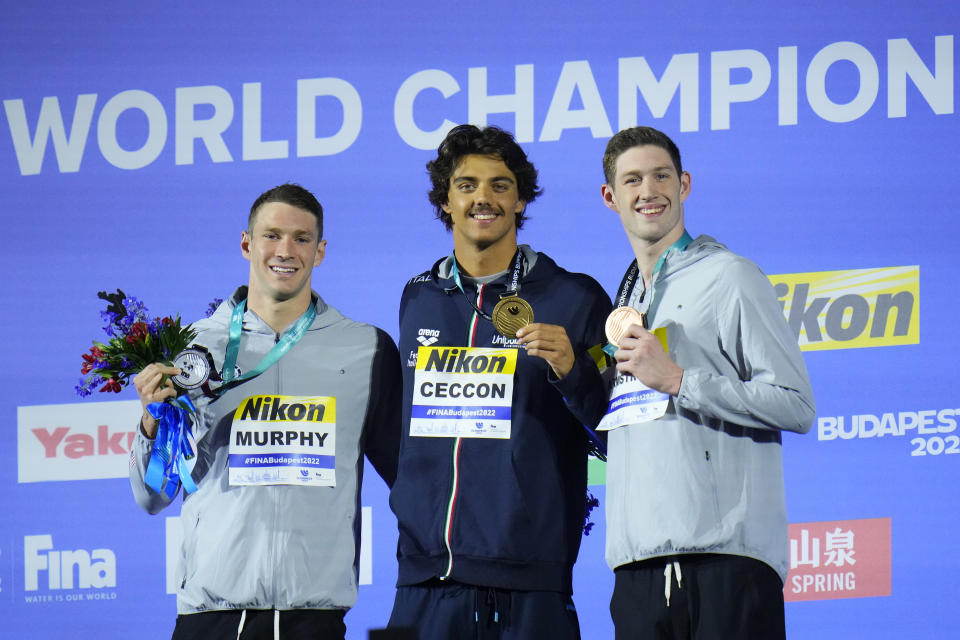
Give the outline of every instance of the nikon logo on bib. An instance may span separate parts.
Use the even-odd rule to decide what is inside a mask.
[[[410,436],[447,437],[510,438],[513,377],[516,369],[517,349],[507,349],[453,347],[418,347],[410,428]]]
[[[229,454],[229,481],[232,486],[289,484],[311,486],[335,486],[335,457],[336,397],[260,395],[246,398],[235,411],[231,430]]]

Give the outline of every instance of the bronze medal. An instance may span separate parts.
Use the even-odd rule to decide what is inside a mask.
[[[629,327],[634,324],[643,326],[643,315],[632,307],[622,306],[613,310],[609,315],[605,323],[605,333],[608,341],[611,345],[618,346],[620,341],[626,334]]]
[[[534,321],[534,314],[530,304],[518,296],[512,295],[503,298],[497,303],[492,312],[492,321],[496,330],[506,337],[515,338],[518,330]]]

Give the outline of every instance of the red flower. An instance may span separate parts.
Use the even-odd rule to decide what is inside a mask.
[[[149,326],[144,322],[140,321],[135,323],[131,326],[130,333],[125,338],[128,343],[132,344],[136,342],[144,340],[149,333]]]
[[[117,380],[113,379],[109,379],[99,390],[101,392],[112,391],[118,393],[122,390],[122,386]]]
[[[81,369],[81,373],[85,375],[94,369],[94,367],[102,363],[105,359],[105,355],[99,347],[94,346],[90,350],[90,354],[82,354],[82,358],[84,362]]]

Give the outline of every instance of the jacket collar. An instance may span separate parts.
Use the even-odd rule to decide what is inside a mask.
[[[448,288],[455,285],[452,276],[452,271],[455,261],[455,257],[452,252],[451,254],[435,263],[431,270],[431,276],[441,287]],[[524,260],[524,270],[520,277],[525,278],[532,271],[540,255],[528,245],[521,244],[517,247],[523,252]]]

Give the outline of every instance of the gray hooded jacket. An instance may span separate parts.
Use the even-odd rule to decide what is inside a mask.
[[[754,558],[770,565],[785,580],[787,572],[787,526],[781,456],[781,431],[804,433],[811,428],[816,411],[807,372],[795,338],[786,322],[769,281],[756,265],[706,236],[699,236],[685,250],[671,249],[647,292],[640,281],[631,298],[631,305],[647,314],[650,329],[666,328],[669,355],[684,371],[679,395],[670,400],[666,415],[657,420],[624,426],[609,432],[607,475],[607,560],[611,568],[660,556],[701,552],[734,554]]]
[[[357,598],[360,516],[359,501],[364,453],[390,486],[395,478],[399,443],[400,371],[398,354],[392,339],[378,328],[349,320],[314,294],[317,317],[299,342],[265,372],[234,387],[213,402],[198,391],[190,394],[200,416],[194,429],[199,453],[193,475],[199,490],[184,497],[181,513],[182,543],[178,572],[177,610],[180,614],[233,609],[349,609]],[[228,475],[228,453],[233,413],[246,398],[266,394],[292,396],[335,396],[335,487],[281,486],[230,486]],[[198,333],[194,343],[209,349],[216,367],[222,367],[233,307],[247,295],[242,287],[209,318],[193,324]],[[242,340],[237,365],[241,372],[253,370],[281,337],[249,309],[244,315]],[[130,475],[134,496],[143,509],[155,514],[169,505],[171,500],[147,487],[143,480],[153,443],[137,428]]]

